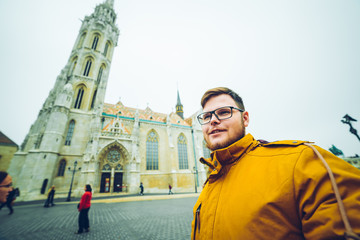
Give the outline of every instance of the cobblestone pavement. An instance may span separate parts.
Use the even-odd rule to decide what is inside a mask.
[[[90,232],[77,235],[73,233],[77,230],[78,211],[77,210],[77,202],[59,202],[54,207],[44,208],[41,203],[15,206],[13,215],[8,215],[8,210],[5,206],[0,212],[0,240],[14,240],[29,239],[33,240],[44,239],[67,239],[135,239],[164,239],[168,240],[175,239],[190,239],[192,215],[192,209],[198,196],[188,195],[170,195],[170,196],[156,197],[152,198],[147,196],[135,197],[131,199],[121,198],[93,200],[89,213],[90,225]]]

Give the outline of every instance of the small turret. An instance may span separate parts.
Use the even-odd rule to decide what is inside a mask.
[[[183,105],[182,105],[180,100],[179,91],[177,91],[177,99],[176,110],[176,114],[178,115],[183,119],[184,119],[183,112]]]

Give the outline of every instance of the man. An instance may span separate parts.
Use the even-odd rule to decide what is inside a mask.
[[[209,166],[211,173],[197,202],[194,207],[194,219],[192,223],[192,239],[289,239],[293,240],[302,239],[344,239],[345,228],[339,210],[338,204],[326,169],[311,147],[306,145],[306,141],[281,141],[269,143],[255,140],[251,134],[246,134],[245,129],[249,124],[249,114],[245,109],[242,99],[234,92],[227,88],[215,88],[207,91],[202,98],[201,103],[204,112],[198,115],[198,119],[202,127],[204,138],[208,147],[212,152],[210,159],[200,158],[201,162]],[[343,160],[320,148],[315,146],[330,166],[333,172],[353,231],[360,234],[360,171]]]
[[[10,192],[13,190],[12,185],[12,179],[10,175],[7,174],[9,173],[2,171],[0,171],[0,203],[5,203],[7,202],[7,198]]]

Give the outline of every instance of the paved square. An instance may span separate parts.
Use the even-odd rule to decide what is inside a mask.
[[[128,202],[119,202],[113,201],[108,203],[98,202],[94,201],[89,212],[90,226],[90,232],[78,235],[74,234],[78,227],[77,223],[78,219],[77,202],[67,203],[61,202],[50,208],[45,208],[40,204],[15,206],[13,215],[8,215],[8,210],[5,206],[0,212],[0,240],[10,240],[30,239],[34,240],[41,239],[104,239],[165,239],[169,240],[190,239],[192,215],[192,209],[198,197],[187,197],[185,198],[173,198],[161,200],[138,201]]]

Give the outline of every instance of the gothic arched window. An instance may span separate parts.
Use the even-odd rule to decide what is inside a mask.
[[[103,54],[106,58],[107,57],[108,49],[109,51],[110,44],[111,43],[107,42],[106,43]]]
[[[102,172],[111,172],[111,168],[109,164],[105,164],[102,169]]]
[[[86,32],[84,32],[81,36],[77,46],[77,48],[81,48],[83,44],[86,34]]]
[[[77,64],[77,57],[73,58],[70,70],[68,76],[69,74],[69,76],[73,74],[74,71]]]
[[[210,150],[207,148],[205,140],[203,142],[203,150],[204,158],[210,158]]]
[[[178,143],[178,153],[179,165],[179,169],[188,169],[188,161],[187,146],[187,142],[185,137],[183,134],[179,134],[181,135],[178,138],[177,145]]]
[[[99,36],[97,35],[95,35],[93,40],[92,47],[93,50],[96,50],[99,39]]]
[[[123,169],[122,165],[118,164],[115,169],[115,171],[122,171]]]
[[[64,176],[64,174],[66,166],[66,161],[63,159],[62,159],[59,164],[58,171],[57,177],[58,176]]]
[[[157,134],[153,131],[152,131],[148,134],[146,144],[146,170],[158,170],[158,139]]]
[[[82,100],[84,93],[84,88],[82,87],[78,89],[78,91],[75,103],[74,108],[79,109],[80,109],[82,101]]]
[[[91,68],[92,62],[91,58],[90,60],[89,58],[86,63],[86,64],[83,75],[85,76],[89,76]]]
[[[73,121],[72,119],[69,124],[68,130],[65,142],[65,145],[70,146],[71,142],[71,141],[73,134],[75,123],[74,119]]]
[[[93,109],[96,97],[97,93],[97,88],[94,92],[91,105],[91,109]]]
[[[101,80],[103,71],[104,69],[103,65],[102,67],[100,67],[97,78],[97,83],[99,84]]]

